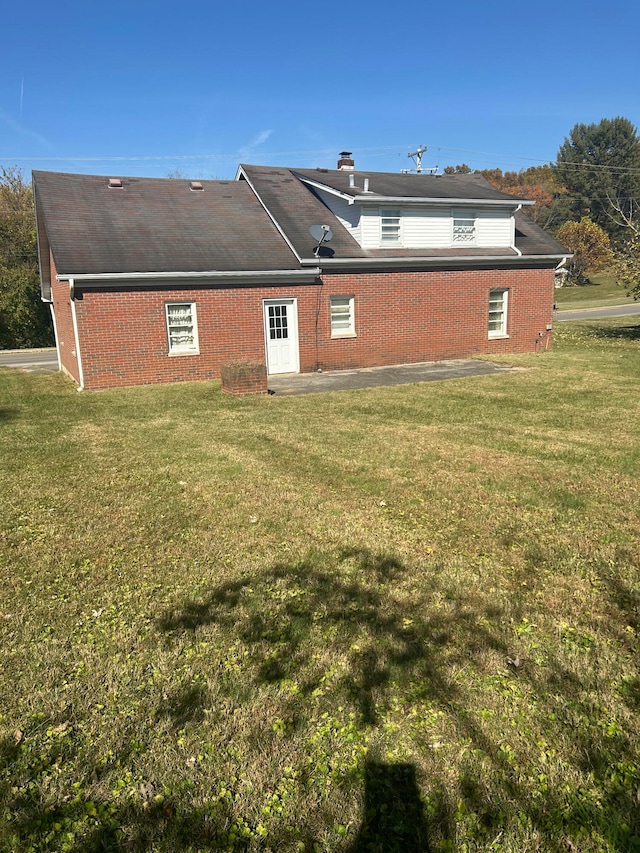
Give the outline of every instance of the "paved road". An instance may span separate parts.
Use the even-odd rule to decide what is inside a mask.
[[[41,372],[45,373],[59,371],[58,360],[55,348],[49,348],[45,349],[17,350],[0,350],[0,367],[7,367],[20,368],[30,372]]]
[[[636,303],[608,307],[604,306],[600,307],[558,311],[554,312],[554,320],[558,322],[576,320],[581,320],[602,319],[635,315],[640,314],[640,302]]]

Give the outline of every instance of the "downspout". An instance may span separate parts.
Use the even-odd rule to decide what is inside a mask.
[[[522,209],[522,204],[519,204],[513,213],[513,225],[514,229],[513,240],[513,248],[519,257],[523,256],[522,255],[522,251],[517,248],[515,240],[515,214]]]
[[[74,278],[69,278],[69,292],[71,311],[75,345],[75,351],[78,367],[79,380],[80,384],[77,390],[80,391],[84,390],[84,381],[81,356],[77,319],[74,296]]]

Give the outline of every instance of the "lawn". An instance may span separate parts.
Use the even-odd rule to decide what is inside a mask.
[[[597,307],[603,305],[614,305],[632,303],[634,298],[627,296],[625,289],[620,286],[612,273],[606,272],[591,274],[589,278],[590,283],[585,285],[559,288],[555,292],[555,301],[559,310],[567,310],[579,308]]]
[[[640,512],[640,325],[604,322],[561,325],[552,352],[510,359],[522,370],[504,375],[302,397],[230,398],[213,382],[79,394],[63,377],[0,370],[0,663],[0,851],[103,851],[405,851],[640,851]]]

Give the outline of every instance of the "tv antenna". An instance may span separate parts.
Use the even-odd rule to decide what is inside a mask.
[[[417,150],[406,155],[413,160],[415,164],[415,169],[403,169],[402,172],[406,174],[414,171],[420,175],[424,170],[430,174],[436,174],[438,167],[422,167],[422,158],[424,154],[428,150],[427,146],[419,146]]]
[[[311,235],[318,244],[314,252],[316,259],[319,255],[320,249],[324,242],[329,242],[333,236],[331,229],[328,225],[318,224],[313,224],[309,230]]]

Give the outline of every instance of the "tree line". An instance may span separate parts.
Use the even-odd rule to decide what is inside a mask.
[[[535,206],[524,208],[526,213],[575,254],[568,268],[573,281],[579,283],[587,273],[611,265],[620,284],[636,298],[640,298],[640,139],[634,125],[622,116],[590,124],[576,124],[559,149],[555,163],[533,166],[521,171],[503,171],[499,168],[476,170],[501,191],[535,201]],[[40,299],[37,247],[32,188],[18,168],[0,168],[0,349],[46,346],[53,344],[53,332],[49,309]],[[471,173],[472,169],[466,164],[444,167],[445,174]]]

